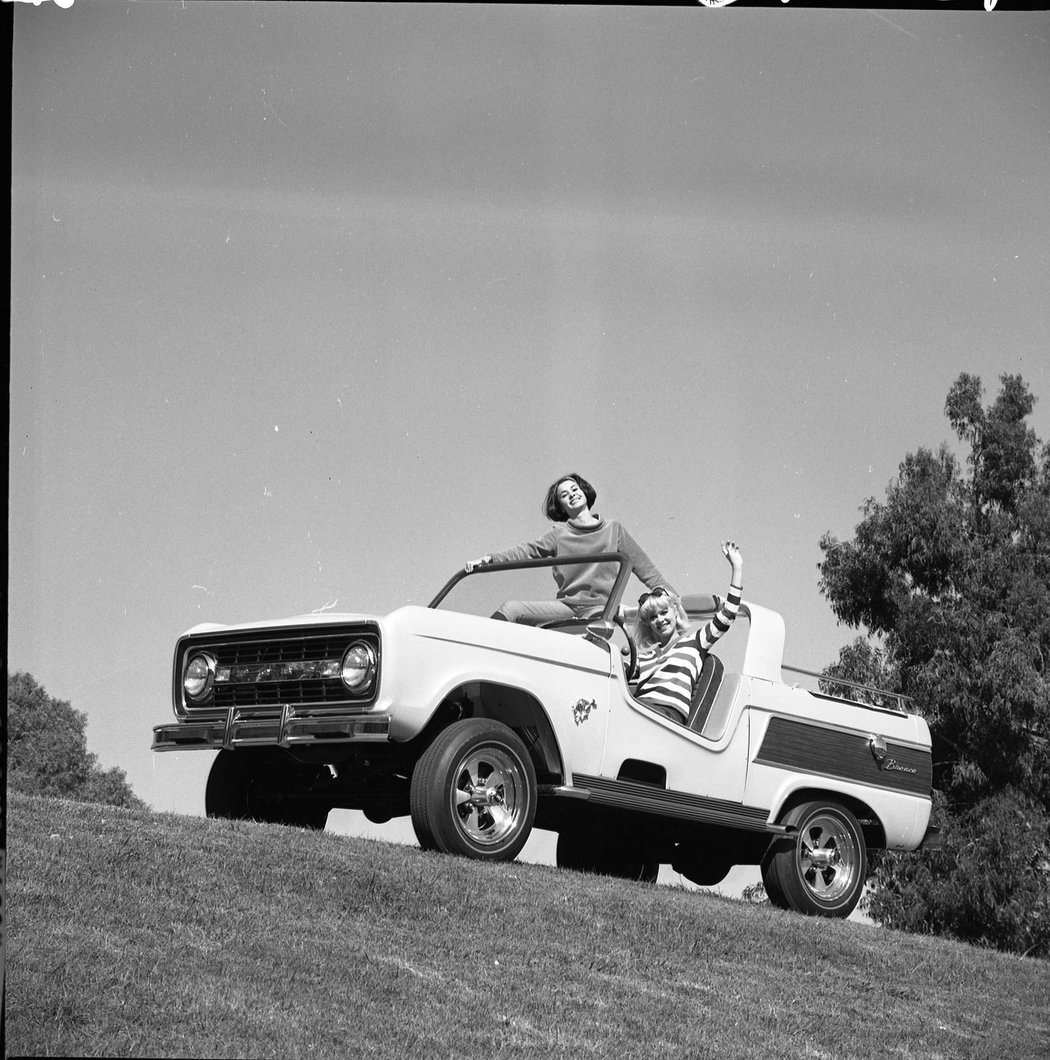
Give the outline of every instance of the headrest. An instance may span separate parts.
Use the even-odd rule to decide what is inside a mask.
[[[714,596],[707,594],[684,594],[681,599],[687,613],[692,617],[697,617],[705,615],[713,615],[717,610],[717,605]]]

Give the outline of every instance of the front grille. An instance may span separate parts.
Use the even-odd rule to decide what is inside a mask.
[[[356,628],[315,634],[278,631],[266,636],[256,633],[214,640],[205,637],[187,642],[180,653],[181,665],[196,651],[206,651],[215,657],[217,673],[228,670],[226,679],[214,681],[212,696],[200,703],[185,702],[191,712],[251,708],[279,708],[286,704],[301,707],[336,705],[365,706],[374,698],[379,678],[362,696],[351,695],[338,676],[322,676],[320,663],[340,659],[352,643],[363,641],[371,645],[379,657],[379,638],[376,630]]]

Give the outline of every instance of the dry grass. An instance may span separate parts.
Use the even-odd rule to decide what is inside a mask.
[[[1044,1057],[1050,1053],[1050,966],[946,941],[914,937],[845,922],[816,920],[701,893],[587,877],[544,866],[483,864],[394,845],[281,827],[180,817],[14,795],[9,805],[7,1055],[305,1057],[501,1057],[648,1058]]]

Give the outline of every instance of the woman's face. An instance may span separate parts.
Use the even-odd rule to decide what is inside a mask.
[[[666,598],[661,598],[656,601],[654,610],[648,619],[649,628],[657,641],[663,646],[670,641],[677,629],[677,611]]]
[[[558,484],[555,495],[558,502],[566,516],[571,519],[577,516],[589,506],[581,487],[572,479],[567,479]]]

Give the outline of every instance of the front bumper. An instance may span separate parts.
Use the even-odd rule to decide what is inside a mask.
[[[254,711],[249,713],[230,707],[225,716],[154,726],[152,750],[161,751],[259,746],[295,747],[332,745],[346,743],[387,741],[389,737],[390,714],[374,714],[347,716],[301,716],[292,705],[286,704],[279,715],[260,716]]]

